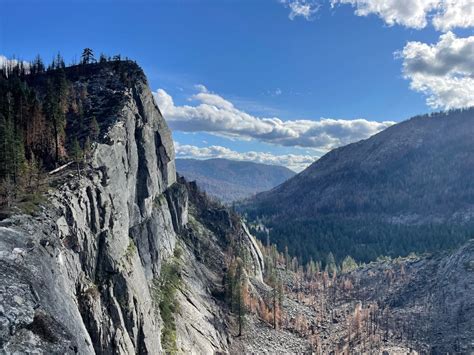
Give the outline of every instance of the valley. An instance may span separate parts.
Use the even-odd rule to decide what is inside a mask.
[[[27,71],[19,64],[0,71],[1,136],[5,145],[1,152],[0,289],[0,351],[7,354],[30,353],[90,354],[287,353],[344,354],[354,353],[425,354],[466,353],[473,352],[474,316],[474,247],[471,228],[472,190],[472,109],[420,117],[398,124],[366,140],[331,151],[307,169],[274,188],[251,197],[238,206],[244,217],[201,190],[200,184],[177,175],[174,144],[168,124],[154,98],[143,70],[134,61],[105,57],[100,61],[67,66],[58,57],[48,69],[38,62]],[[254,173],[249,180],[276,168],[243,164]]]
[[[247,216],[248,221],[263,224],[270,232],[270,239],[282,250],[288,246],[290,253],[307,262],[311,257],[324,263],[329,253],[333,254],[339,264],[348,255],[360,262],[371,262],[382,256],[407,256],[410,252],[421,253],[456,249],[472,237],[474,232],[474,193],[472,183],[474,176],[474,148],[472,144],[474,108],[417,116],[395,125],[367,139],[332,150],[299,174],[272,190],[261,193],[241,203],[238,209]],[[260,239],[265,241],[266,233],[260,233]]]
[[[296,174],[289,169],[281,166],[263,164],[251,162],[242,162],[216,158],[214,159],[201,160],[193,159],[176,159],[177,171],[189,181],[196,181],[201,189],[213,197],[218,199],[224,203],[229,204],[252,196],[259,192],[266,191],[272,189]]]

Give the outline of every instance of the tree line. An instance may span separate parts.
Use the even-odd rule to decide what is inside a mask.
[[[120,63],[121,59],[120,54],[109,58],[102,53],[97,61],[91,48],[85,48],[82,54],[80,62],[67,66],[62,56],[58,53],[49,65],[45,65],[43,59],[38,55],[31,63],[13,59],[0,68],[0,210],[6,211],[22,200],[28,200],[35,196],[44,183],[44,173],[69,161],[82,162],[90,152],[94,141],[98,139],[100,132],[100,126],[90,107],[89,94],[85,86],[77,87],[69,76],[73,71],[77,75],[86,74],[89,64],[112,62]]]
[[[251,232],[264,242],[268,239],[275,243],[281,252],[287,248],[289,254],[296,257],[304,264],[312,260],[319,262],[321,267],[326,268],[334,259],[337,267],[341,268],[344,260],[349,256],[359,263],[367,263],[385,256],[391,257],[406,256],[413,252],[420,254],[453,249],[472,237],[473,225],[468,223],[459,225],[444,223],[412,225],[394,224],[387,223],[374,217],[365,219],[348,219],[332,217],[327,217],[318,219],[304,220],[297,220],[285,223],[268,221],[269,232],[259,227],[260,222],[251,223]]]

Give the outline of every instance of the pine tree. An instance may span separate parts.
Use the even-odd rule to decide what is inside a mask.
[[[40,56],[38,54],[33,61],[30,67],[30,70],[31,74],[37,74],[42,73],[45,71],[45,67],[43,62]]]
[[[349,272],[357,268],[358,266],[354,259],[350,256],[346,256],[344,259],[342,263],[342,272]]]
[[[31,156],[26,165],[25,174],[26,185],[27,189],[31,192],[34,192],[38,190],[41,170],[40,165],[33,153],[32,152]]]
[[[234,302],[236,306],[236,310],[238,319],[238,336],[241,336],[243,329],[245,321],[246,308],[244,300],[248,291],[247,286],[247,282],[244,264],[242,260],[238,257],[237,262],[235,281],[234,288]]]
[[[89,159],[92,151],[92,144],[90,139],[88,135],[84,143],[83,149],[83,153],[84,159]]]
[[[58,53],[53,59],[50,69],[54,70],[59,69],[64,69],[65,67],[65,63],[63,58],[59,52]]]
[[[45,108],[49,123],[51,124],[51,132],[53,140],[54,150],[54,160],[56,164],[60,161],[60,151],[65,139],[65,132],[66,118],[65,113],[67,108],[68,86],[68,82],[66,78],[64,70],[60,69],[53,79],[49,79],[47,83],[47,91],[45,101]]]
[[[99,59],[99,63],[106,63],[107,61],[107,56],[103,53],[101,53]]]
[[[0,113],[0,176],[2,180],[10,176],[11,168],[11,164],[12,158],[10,153],[11,145],[12,145],[13,129],[10,118],[7,116],[5,116]]]
[[[283,282],[281,278],[278,278],[277,290],[278,300],[279,305],[281,311],[283,308],[283,303],[284,295]]]
[[[12,170],[13,181],[19,189],[20,178],[24,171],[25,167],[25,153],[24,149],[23,136],[21,131],[18,129],[14,131],[12,150],[11,155],[12,153],[12,158],[13,172]]]
[[[15,186],[9,177],[4,178],[6,179],[0,180],[0,206],[9,209],[13,203],[15,190]]]
[[[284,250],[285,266],[288,270],[290,266],[290,261],[291,259],[289,255],[288,247],[286,244]]]
[[[235,266],[236,266],[235,262],[231,261],[227,269],[227,271],[224,277],[223,283],[225,288],[225,298],[226,300],[229,304],[232,311],[233,304],[234,282],[236,270]]]
[[[281,279],[275,271],[271,278],[270,285],[272,288],[272,300],[273,322],[273,329],[277,329],[281,312],[283,305],[283,299],[284,295],[283,288],[283,284]]]
[[[334,256],[332,253],[333,252],[329,252],[326,259],[326,270],[327,270],[329,274],[334,275],[337,271],[337,267]]]
[[[89,64],[95,62],[94,53],[93,55],[93,50],[89,48],[85,48],[81,56],[81,64]]]
[[[78,175],[80,175],[80,170],[79,166],[83,159],[83,152],[80,146],[79,142],[76,137],[75,137],[72,143],[70,155],[74,162],[76,163]]]
[[[100,127],[94,115],[91,120],[89,129],[90,131],[90,136],[92,140],[93,141],[97,141],[98,138],[100,133]]]
[[[246,300],[248,300],[248,284],[247,275],[245,269],[245,265],[243,261],[240,257],[233,257],[228,268],[224,281],[226,298],[230,305],[231,311],[237,316],[238,328],[238,336],[241,336],[245,322],[246,306]]]
[[[21,132],[19,128],[15,128],[14,120],[13,101],[13,96],[10,91],[6,96],[4,111],[3,109],[4,114],[0,114],[0,179],[10,178],[13,184],[17,184],[22,170],[24,167],[25,158],[23,141]]]

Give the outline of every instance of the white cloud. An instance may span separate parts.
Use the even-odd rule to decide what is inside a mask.
[[[15,66],[20,63],[20,61],[16,59],[10,59],[3,55],[0,55],[0,69],[9,67],[10,66]],[[30,64],[31,63],[24,61],[22,61],[23,64],[28,71]]]
[[[459,39],[452,31],[440,36],[438,43],[434,44],[429,44],[418,42],[408,42],[402,50],[395,54],[403,60],[403,69],[404,77],[411,81],[410,86],[413,90],[427,95],[427,104],[434,108],[443,108],[447,109],[474,106],[474,36]]]
[[[276,155],[266,152],[257,152],[253,151],[243,152],[237,152],[225,147],[215,145],[207,147],[199,147],[191,145],[184,145],[177,143],[175,143],[176,154],[178,158],[192,158],[199,159],[222,158],[240,161],[248,161],[274,165],[285,166],[297,172],[302,170],[314,162],[315,158],[310,155],[298,155],[294,154]]]
[[[426,27],[430,20],[436,29],[445,32],[454,28],[468,28],[474,26],[474,0],[331,0],[331,7],[340,4],[349,4],[356,8],[355,13],[359,16],[367,16],[371,14],[375,14],[385,21],[390,26],[397,24],[407,27],[418,29]]]
[[[197,90],[203,93],[207,93],[208,91],[208,90],[206,86],[201,84],[198,84],[194,86]]]
[[[474,0],[446,0],[441,2],[442,11],[436,13],[432,21],[435,28],[444,32],[454,28],[469,28],[474,26]]]
[[[365,16],[374,14],[380,17],[390,26],[397,24],[418,29],[424,28],[431,22],[436,29],[447,33],[440,36],[438,44],[429,44],[418,42],[408,42],[402,51],[396,52],[396,56],[403,59],[403,69],[404,77],[410,81],[410,89],[427,95],[427,103],[430,107],[446,109],[474,106],[474,36],[463,38],[459,38],[449,30],[456,28],[469,28],[474,27],[474,0],[331,0],[331,7],[340,4],[351,4],[355,9],[356,16]]]
[[[280,0],[280,2],[290,9],[289,19],[293,20],[297,17],[302,17],[308,20],[312,20],[314,14],[320,9],[320,4],[315,0]]]
[[[155,99],[160,109],[171,128],[178,131],[191,132],[204,132],[244,140],[253,139],[282,146],[307,147],[327,151],[336,147],[367,138],[395,123],[390,121],[382,122],[370,121],[363,119],[350,120],[325,118],[314,120],[305,119],[284,121],[277,117],[267,118],[257,117],[236,108],[231,102],[216,94],[209,92],[200,92],[192,96],[192,100],[197,101],[195,106],[190,105],[176,106],[171,96],[164,89],[158,89],[155,94]]]

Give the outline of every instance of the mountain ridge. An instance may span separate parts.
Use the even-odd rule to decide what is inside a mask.
[[[296,174],[291,170],[282,166],[219,158],[200,160],[196,159],[176,158],[177,171],[187,179],[192,181],[195,180],[200,188],[210,195],[228,203],[248,197],[258,192],[270,189],[282,183]]]
[[[370,255],[353,254],[365,262],[385,254],[396,256],[394,235],[398,233],[413,234],[400,244],[408,244],[398,251],[403,253],[412,245],[414,251],[431,251],[450,245],[451,227],[464,236],[453,240],[452,246],[456,246],[474,231],[470,225],[474,222],[474,148],[471,142],[474,135],[474,108],[419,116],[390,127],[368,139],[338,148],[328,153],[302,172],[273,190],[258,194],[244,203],[242,208],[251,220],[259,219],[267,223],[280,247],[290,243],[292,233],[284,223],[289,220],[302,224],[311,225],[304,237],[306,247],[310,242],[309,230],[318,237],[313,242],[328,243],[329,238],[337,244],[336,238],[346,239],[344,250],[334,250],[340,259],[345,248],[348,255],[356,252],[347,239],[355,243],[369,244]],[[429,237],[419,245],[415,235],[422,235],[421,228],[428,234],[434,233],[435,246],[429,245]],[[322,261],[330,250],[322,244],[323,251],[316,257]],[[370,236],[361,236],[366,229]],[[381,237],[385,245],[377,244]],[[445,230],[436,232],[437,226]]]

